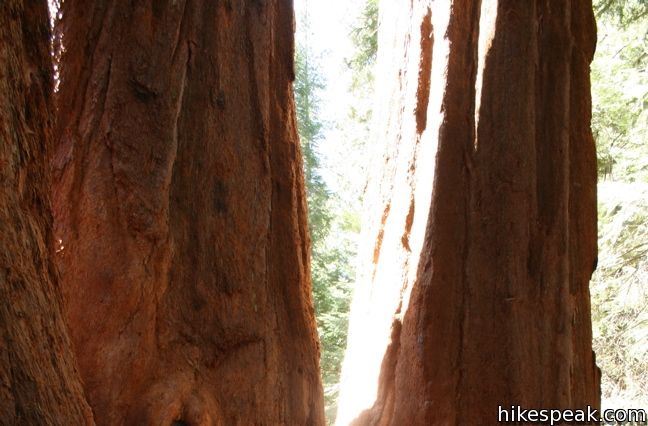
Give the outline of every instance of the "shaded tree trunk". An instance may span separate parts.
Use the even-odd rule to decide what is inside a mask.
[[[292,94],[293,64],[293,14],[291,1],[158,1],[136,2],[66,0],[63,5],[61,76],[57,148],[52,158],[56,235],[63,243],[56,261],[60,264],[71,334],[89,401],[99,424],[169,424],[178,420],[190,425],[323,424],[323,402],[318,363],[318,345],[311,297],[305,195]]]
[[[46,1],[0,1],[0,378],[0,425],[80,425],[92,423],[92,414],[84,398],[78,373],[63,320],[58,279],[51,256],[53,251],[52,228],[46,160],[46,152],[50,145],[52,116],[51,111],[51,66],[48,46],[50,34]]]
[[[583,408],[599,405],[599,375],[592,350],[588,283],[596,261],[596,156],[590,129],[589,67],[596,41],[591,2],[554,0],[440,1],[415,0],[410,7],[393,0],[382,1],[377,94],[380,101],[377,122],[383,124],[385,151],[368,189],[366,210],[374,216],[364,231],[363,266],[352,308],[349,341],[344,367],[338,423],[364,425],[495,424],[499,405],[533,408]]]

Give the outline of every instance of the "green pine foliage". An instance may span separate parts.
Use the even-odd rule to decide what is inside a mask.
[[[354,44],[353,56],[345,62],[352,76],[349,89],[351,95],[341,107],[349,110],[348,116],[332,128],[321,119],[319,94],[327,87],[319,71],[319,59],[308,44],[308,16],[301,17],[301,26],[295,60],[296,76],[294,87],[298,125],[303,155],[309,214],[309,226],[312,250],[311,263],[314,300],[321,344],[321,365],[324,388],[327,420],[331,425],[335,419],[341,369],[347,339],[348,317],[355,272],[354,264],[360,225],[361,197],[364,185],[366,164],[366,151],[371,115],[371,104],[373,96],[373,68],[377,46],[377,0],[362,0],[361,11],[349,35]],[[325,158],[321,155],[320,144],[326,143],[325,134],[339,138],[333,151],[329,149]],[[322,172],[335,175],[337,193],[330,191]]]
[[[591,283],[594,344],[598,363],[602,371],[602,398],[604,407],[648,407],[648,53],[646,48],[648,39],[648,2],[644,0],[599,0],[596,4],[598,31],[597,52],[592,67],[592,95],[593,105],[592,128],[597,144],[599,179],[599,263]]]
[[[315,57],[307,46],[299,45],[296,54],[296,76],[294,87],[298,126],[303,156],[309,215],[309,228],[311,239],[311,268],[313,291],[317,322],[321,345],[321,366],[325,397],[327,418],[333,419],[337,406],[338,385],[346,342],[348,317],[354,271],[351,262],[355,256],[355,240],[353,236],[358,233],[353,221],[349,219],[349,213],[343,209],[337,195],[330,192],[321,174],[322,169],[318,147],[323,141],[324,124],[320,118],[320,100],[317,94],[326,87],[317,70]]]
[[[309,227],[312,243],[312,276],[314,300],[321,344],[321,366],[325,397],[327,422],[331,425],[335,419],[341,369],[346,345],[352,287],[355,280],[355,262],[360,224],[361,197],[364,186],[366,165],[366,149],[370,125],[373,96],[373,65],[375,61],[377,45],[377,0],[361,0],[361,11],[349,34],[354,46],[353,56],[345,62],[351,75],[349,91],[351,95],[338,106],[349,110],[349,114],[332,128],[321,120],[319,95],[326,85],[319,72],[319,59],[308,44],[309,27],[307,13],[301,20],[301,31],[295,59],[296,75],[294,86],[299,131],[303,154],[309,212]],[[320,154],[320,144],[326,143],[325,134],[338,138],[334,150],[328,149],[326,158]],[[331,192],[321,174],[325,171],[335,177],[336,193]]]
[[[333,158],[332,168],[337,177],[341,196],[351,212],[355,212],[354,222],[360,223],[359,215],[362,208],[362,200],[368,177],[368,169],[371,157],[377,154],[370,145],[374,98],[374,67],[376,62],[378,39],[378,0],[359,0],[358,11],[348,33],[353,45],[353,50],[345,61],[350,77],[348,91],[351,95],[343,107],[348,113],[336,124],[344,143]]]
[[[600,20],[614,20],[622,29],[626,29],[628,25],[639,21],[648,17],[648,0],[597,0],[594,5],[594,9],[597,16]]]
[[[360,15],[350,31],[350,36],[355,48],[355,52],[347,62],[347,64],[353,73],[352,79],[352,89],[358,89],[365,88],[373,82],[373,66],[375,63],[378,44],[378,0],[366,0],[362,8]]]
[[[296,73],[294,87],[297,115],[298,131],[300,138],[304,167],[309,213],[309,229],[314,249],[325,240],[330,231],[333,213],[328,210],[331,195],[320,173],[320,163],[317,148],[322,139],[323,131],[323,123],[318,119],[320,111],[320,100],[317,93],[325,88],[321,77],[313,65],[313,60],[306,47],[298,46],[295,59]]]

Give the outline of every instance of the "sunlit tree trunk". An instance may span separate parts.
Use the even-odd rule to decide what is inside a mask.
[[[595,47],[595,25],[590,1],[537,0],[533,1],[416,0],[410,3],[386,0],[381,3],[377,89],[378,101],[376,141],[384,143],[383,157],[379,158],[367,191],[365,211],[371,216],[364,231],[360,277],[352,308],[349,341],[344,367],[338,423],[366,425],[496,424],[499,405],[532,408],[582,408],[599,405],[599,376],[591,346],[591,328],[588,283],[596,262],[596,156],[590,129],[589,66]]]
[[[84,397],[61,311],[61,296],[52,257],[53,251],[52,222],[48,192],[49,184],[46,169],[46,152],[50,145],[52,116],[51,105],[51,67],[48,47],[50,34],[46,1],[0,1],[0,425],[83,425],[92,423],[92,415]]]
[[[293,13],[291,0],[253,1],[153,1],[135,2],[66,0],[63,4],[61,77],[56,153],[52,156],[56,235],[62,242],[59,256],[70,329],[87,394],[98,424],[186,424],[190,425],[323,424],[323,401],[318,367],[318,347],[309,280],[309,248],[303,178],[291,86],[293,75]]]

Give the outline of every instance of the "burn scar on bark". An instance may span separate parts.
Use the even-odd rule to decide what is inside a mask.
[[[425,130],[427,123],[427,113],[430,91],[432,59],[433,53],[433,29],[431,19],[431,11],[429,7],[420,27],[421,36],[420,43],[421,52],[418,79],[417,98],[417,103],[415,111],[417,132],[419,135]]]
[[[387,218],[388,218],[391,206],[389,202],[385,208],[381,219],[380,228],[377,235],[376,242],[374,247],[373,260],[374,265],[377,265],[380,256],[380,252],[384,235],[384,230]],[[374,275],[375,273],[375,267],[374,269]]]
[[[413,193],[411,194],[409,210],[406,219],[404,232],[401,238],[402,245],[408,252],[412,250],[411,249],[409,243],[409,238],[413,222],[414,215],[415,209],[415,198]]]

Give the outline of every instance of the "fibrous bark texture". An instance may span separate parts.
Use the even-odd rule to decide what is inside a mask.
[[[368,189],[366,210],[374,216],[364,229],[363,267],[352,307],[348,348],[344,364],[338,424],[368,425],[496,424],[499,404],[505,409],[517,404],[527,408],[584,408],[599,405],[599,376],[591,346],[591,327],[588,283],[596,262],[596,156],[590,129],[589,65],[596,45],[591,1],[519,0],[415,0],[410,3],[388,0],[381,2],[378,69],[378,122],[384,125],[376,139],[384,141],[384,153]]]
[[[293,13],[291,0],[251,1],[182,0],[130,2],[113,0],[65,0],[59,27],[62,36],[61,81],[57,100],[58,112],[57,147],[53,156],[55,232],[61,243],[57,259],[60,266],[72,340],[78,357],[86,394],[98,424],[225,425],[323,424],[323,400],[319,375],[318,346],[309,281],[309,248],[301,157],[296,131],[291,82],[293,78]]]
[[[0,425],[83,425],[92,423],[91,412],[84,398],[61,311],[61,296],[53,260],[52,220],[48,193],[49,187],[46,170],[46,151],[50,145],[51,129],[51,67],[49,59],[49,25],[46,1],[7,0],[0,2]]]

